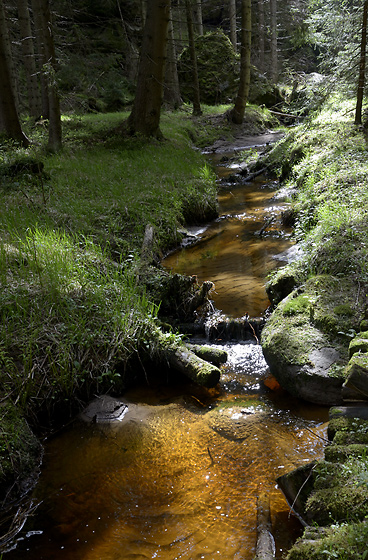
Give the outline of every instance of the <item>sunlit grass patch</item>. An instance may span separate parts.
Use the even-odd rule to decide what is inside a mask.
[[[59,400],[65,400],[71,404],[78,393],[94,391],[100,386],[108,386],[110,382],[117,386],[124,386],[124,379],[115,379],[122,374],[124,365],[146,339],[157,311],[138,287],[131,265],[125,262],[116,267],[91,240],[48,229],[31,229],[24,236],[15,231],[8,231],[7,242],[2,242],[0,248],[0,279],[1,283],[0,306],[1,319],[0,334],[1,389],[3,394],[10,396],[27,412],[50,407]],[[119,364],[121,371],[117,373]]]

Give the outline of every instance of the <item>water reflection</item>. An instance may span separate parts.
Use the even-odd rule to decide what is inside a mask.
[[[261,488],[269,493],[279,558],[295,534],[289,532],[288,508],[274,482],[277,476],[304,462],[321,455],[323,442],[308,430],[324,435],[325,411],[313,406],[313,420],[307,417],[308,413],[298,401],[277,399],[263,389],[262,380],[267,370],[259,346],[245,344],[228,346],[230,360],[224,371],[219,394],[215,396],[203,390],[189,385],[170,389],[163,387],[136,389],[125,396],[143,410],[128,422],[110,426],[79,423],[48,444],[44,469],[36,495],[42,503],[28,530],[43,532],[20,543],[18,549],[6,555],[11,559],[125,560],[150,558],[195,560],[199,559],[250,560],[254,555],[256,536],[256,500]]]
[[[231,317],[241,317],[248,313],[252,318],[261,315],[268,306],[269,302],[264,286],[267,274],[283,263],[274,256],[286,251],[291,246],[290,231],[281,224],[281,212],[287,207],[286,203],[274,199],[275,185],[259,180],[241,185],[226,185],[221,188],[218,197],[221,217],[200,234],[201,240],[193,246],[186,247],[169,255],[163,262],[164,266],[179,273],[197,275],[200,282],[211,280],[215,285],[215,290],[212,294],[216,307]]]

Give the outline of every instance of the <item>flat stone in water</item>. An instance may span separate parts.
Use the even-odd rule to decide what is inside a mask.
[[[80,418],[87,422],[104,423],[121,422],[128,410],[128,405],[124,402],[107,395],[102,396],[97,398],[88,405],[80,415]]]

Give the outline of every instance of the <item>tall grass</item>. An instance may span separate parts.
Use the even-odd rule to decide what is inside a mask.
[[[154,227],[156,252],[164,252],[179,241],[178,226],[191,221],[201,221],[216,215],[216,183],[213,171],[207,167],[201,154],[191,147],[196,125],[185,112],[163,116],[162,125],[165,138],[163,142],[124,137],[119,130],[125,114],[72,116],[64,118],[64,148],[59,154],[50,156],[42,152],[45,131],[39,128],[27,131],[35,143],[27,150],[10,145],[0,149],[0,315],[0,390],[29,416],[60,403],[73,403],[76,398],[111,388],[122,390],[125,384],[125,369],[131,357],[152,344],[157,310],[137,281],[136,269],[145,229],[148,224]],[[43,163],[43,169],[34,171],[33,161]]]
[[[34,411],[60,400],[71,400],[82,391],[97,391],[99,385],[107,386],[107,382],[123,388],[122,367],[137,350],[143,341],[147,340],[157,309],[137,287],[131,264],[122,263],[115,267],[99,247],[90,239],[44,228],[33,228],[20,235],[19,231],[8,230],[8,240],[0,244],[0,273],[1,285],[0,302],[1,316],[0,335],[1,389],[27,412]]]

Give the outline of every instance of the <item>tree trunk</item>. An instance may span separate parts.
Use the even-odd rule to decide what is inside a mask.
[[[37,51],[36,64],[40,82],[41,90],[41,99],[42,117],[45,119],[49,119],[49,103],[48,94],[47,77],[43,71],[44,65],[47,61],[45,52],[45,48],[42,29],[43,29],[43,20],[41,11],[38,8],[38,0],[31,0],[33,15]]]
[[[268,492],[261,490],[257,499],[257,538],[256,555],[254,560],[275,560],[275,543],[274,538],[271,532],[272,528],[270,506],[270,496]]]
[[[1,130],[7,136],[25,146],[29,146],[29,141],[22,131],[18,115],[12,84],[11,70],[9,64],[9,44],[7,44],[9,37],[6,26],[5,9],[3,0],[0,0],[0,122]]]
[[[259,27],[259,69],[262,74],[265,70],[265,30],[264,7],[264,0],[258,0],[258,5]]]
[[[29,110],[31,116],[36,117],[41,116],[42,112],[41,98],[38,83],[34,48],[29,9],[28,0],[17,0],[18,17],[22,47],[28,92]]]
[[[229,0],[229,11],[230,33],[230,40],[232,44],[235,51],[237,51],[237,39],[236,18],[236,0]]]
[[[3,20],[2,25],[1,23],[4,36],[4,43],[5,54],[7,61],[7,65],[9,69],[11,81],[10,86],[12,88],[12,92],[17,112],[19,111],[19,100],[17,83],[16,74],[14,66],[13,59],[11,39],[8,27],[7,20],[7,8],[4,0],[1,10],[1,16],[0,16]]]
[[[194,30],[192,12],[191,4],[190,0],[185,0],[186,16],[187,20],[188,34],[190,54],[192,66],[193,78],[193,115],[198,116],[202,114],[200,103],[200,95],[198,74],[197,59],[195,47]]]
[[[233,123],[240,124],[243,122],[246,104],[248,99],[250,83],[250,67],[251,45],[251,0],[242,0],[242,9],[241,48],[241,56],[240,79],[239,88],[234,107],[230,113],[230,118]]]
[[[50,7],[49,0],[33,0],[33,4],[35,16],[37,12],[37,23],[39,27],[36,31],[43,45],[44,59],[42,68],[42,72],[47,80],[47,87],[49,110],[49,126],[48,149],[52,152],[56,152],[61,148],[62,142],[62,133],[60,107],[59,96],[58,97],[56,78],[56,60],[54,42],[52,30]]]
[[[196,23],[197,33],[199,36],[203,36],[204,32],[203,28],[202,7],[202,0],[197,0],[195,1],[195,5]]]
[[[368,8],[368,0],[364,0],[362,27],[360,57],[359,74],[357,94],[357,98],[355,116],[355,124],[358,125],[362,124],[362,106],[364,93],[365,81],[366,52],[367,40],[367,30]]]
[[[174,38],[172,17],[171,15],[172,11],[170,9],[170,18],[168,30],[167,60],[166,65],[164,89],[164,100],[165,104],[172,108],[176,109],[182,105],[182,101],[180,93],[179,81],[177,69],[177,59]]]
[[[271,67],[270,72],[271,80],[276,84],[278,77],[278,65],[277,42],[277,0],[270,0],[271,24],[271,61],[270,59]]]
[[[136,93],[132,111],[126,123],[130,134],[141,134],[161,138],[162,134],[159,127],[162,100],[163,96],[163,86],[165,69],[168,28],[170,16],[170,0],[149,0],[143,37]]]

